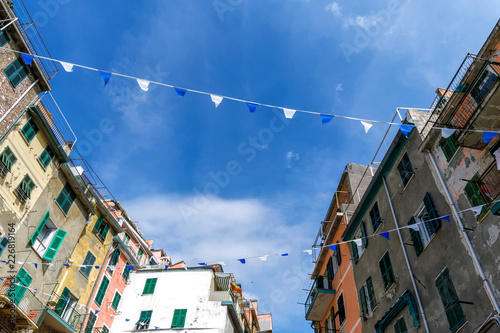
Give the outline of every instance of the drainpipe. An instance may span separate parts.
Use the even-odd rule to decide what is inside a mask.
[[[479,273],[489,297],[496,312],[500,314],[500,308],[494,294],[481,266],[473,247],[471,243],[468,235],[465,231],[463,223],[461,218],[457,210],[454,202],[451,197],[440,172],[438,168],[434,158],[430,152],[427,153],[437,174],[441,184],[444,189],[447,199],[453,211],[455,217],[459,225],[461,233],[467,244],[468,249],[472,256],[473,261]]]
[[[420,311],[426,331],[428,333],[430,332],[426,318],[423,308],[418,290],[416,285],[415,280],[413,273],[407,254],[401,234],[399,227],[398,221],[397,221],[389,192],[386,182],[385,177],[382,178],[388,199],[393,217],[400,242],[402,248],[406,263],[415,292]]]
[[[110,246],[105,257],[105,259],[100,269],[100,270],[90,294],[86,307],[88,309],[94,292],[102,273],[104,269],[106,258],[108,258],[108,256],[113,246],[113,239],[110,244]],[[85,325],[85,320],[88,313],[87,314],[87,309],[84,318],[84,320],[80,329],[80,333],[82,333]]]
[[[19,103],[33,87],[37,84],[39,80],[38,79],[34,81],[28,88],[16,101],[9,109],[0,119],[0,124],[6,117]]]

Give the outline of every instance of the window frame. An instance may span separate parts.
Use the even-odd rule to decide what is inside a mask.
[[[124,267],[124,271],[123,269],[121,276],[125,279],[123,280],[128,281],[130,274],[130,269],[128,267],[130,264],[127,262],[126,262]]]
[[[187,309],[175,309],[174,312],[172,320],[171,328],[184,328],[185,324],[185,320],[187,315]]]
[[[97,293],[96,292],[96,296],[94,298],[94,303],[101,307],[106,294],[107,290],[109,286],[110,280],[104,275],[102,279]]]
[[[122,296],[118,291],[119,290],[116,290],[111,303],[110,306],[115,312],[118,311],[118,308],[120,304]],[[115,306],[115,301],[117,298],[118,295],[118,300],[116,304]]]
[[[337,307],[337,315],[339,318],[339,327],[340,329],[345,322],[346,322],[347,318],[345,307],[345,301],[343,296],[343,292],[341,292],[336,301]],[[342,300],[342,306],[339,305],[339,300]],[[341,314],[343,314],[343,317],[341,317]],[[342,308],[342,313],[341,311]]]
[[[0,174],[3,178],[4,177],[10,172],[12,172],[12,168],[15,163],[17,160],[17,158],[12,150],[9,146],[6,146],[0,155]]]
[[[143,290],[142,295],[145,295],[154,294],[154,293],[158,278],[148,278],[145,283],[144,289]]]
[[[390,259],[390,255],[388,251],[387,250],[379,261],[379,266],[384,284],[384,291],[387,292],[392,286],[396,284],[396,280],[394,272],[392,267],[392,263]]]
[[[397,166],[397,169],[403,184],[403,188],[407,188],[406,187],[415,174],[413,167],[410,160],[407,152],[405,152],[399,162]],[[402,176],[404,172],[405,176]]]
[[[6,30],[1,30],[0,33],[0,47],[2,47],[7,44],[11,42],[10,36],[8,34]]]
[[[370,214],[370,219],[372,223],[373,233],[375,233],[382,224],[382,220],[379,207],[378,206],[378,202],[375,202],[375,203],[370,211],[369,216]],[[376,219],[377,216],[375,215],[378,215],[378,219]]]
[[[467,321],[467,319],[462,307],[457,293],[447,267],[435,278],[435,284],[443,306],[445,310],[445,315],[448,322],[450,331],[454,333],[460,329]],[[452,313],[455,317],[456,322],[453,326],[450,320],[450,316]],[[458,309],[461,313],[462,319],[454,312]],[[440,292],[443,291],[444,295]],[[441,288],[446,288],[447,290]]]
[[[76,194],[71,187],[71,186],[68,181],[61,190],[56,200],[56,202],[66,216],[69,212],[73,204],[76,199]],[[64,206],[69,203],[69,205],[65,210]]]
[[[439,145],[448,163],[449,162],[450,162],[457,152],[459,147],[455,145],[456,137],[456,131],[447,138],[442,137],[439,141]],[[447,152],[447,149],[449,149],[449,152]]]
[[[48,144],[45,149],[43,151],[38,158],[37,158],[43,168],[46,170],[55,157],[56,156]],[[48,159],[47,157],[48,155]]]
[[[94,328],[95,323],[98,317],[97,316],[93,311],[90,311],[89,314],[89,318],[86,325],[84,333],[92,333]],[[88,326],[91,325],[90,327]]]
[[[96,257],[91,251],[88,251],[82,263],[82,265],[88,265],[84,267],[80,267],[79,272],[88,279],[91,273],[94,266],[94,264],[97,258]],[[90,260],[88,260],[90,254]]]
[[[25,140],[28,146],[31,142],[36,136],[39,131],[39,129],[35,122],[33,118],[29,118],[26,122],[22,129],[20,131],[21,134]]]
[[[135,328],[137,330],[144,330],[149,329],[149,325],[151,321],[152,315],[153,310],[148,310],[144,311],[141,311],[139,320],[137,322]],[[141,322],[141,320],[146,320],[145,322]]]
[[[4,70],[4,73],[7,78],[11,84],[13,88],[15,88],[29,75],[29,71],[21,56],[20,56],[13,60]],[[18,82],[14,84],[13,82],[16,77],[19,77],[19,81]],[[11,74],[9,76],[8,72],[13,68],[13,70]]]
[[[29,175],[30,174],[26,174],[21,181],[14,191],[19,200],[23,203],[27,203],[25,202],[31,199],[31,194],[33,190],[34,190],[36,186],[34,182]]]
[[[104,216],[101,214],[96,221],[95,226],[94,224],[93,232],[96,236],[101,242],[104,242],[106,238],[110,228],[109,224],[105,221],[104,220]]]

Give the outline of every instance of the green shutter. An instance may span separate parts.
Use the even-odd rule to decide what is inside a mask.
[[[476,181],[469,181],[466,185],[464,189],[464,191],[468,200],[472,207],[478,206],[487,203],[482,194],[482,192],[479,186]]]
[[[21,131],[21,132],[25,138],[28,143],[31,142],[34,137],[35,137],[39,130],[33,119],[31,117],[23,127]]]
[[[7,246],[9,243],[9,241],[7,237],[3,236],[1,240],[0,241],[0,256],[1,256],[7,247]]]
[[[14,296],[14,303],[18,305],[26,292],[27,288],[31,283],[33,279],[24,268],[21,268],[15,280],[15,283],[20,284],[15,287],[13,298]]]
[[[450,161],[458,149],[458,148],[455,144],[456,134],[455,136],[455,133],[453,134],[447,138],[441,138],[439,142],[439,144],[448,162]]]
[[[121,295],[117,292],[116,291],[111,305],[111,306],[115,311],[117,310],[121,299]]]
[[[103,217],[104,216],[100,215],[97,220],[94,226],[93,231],[93,232],[97,234],[101,225],[103,220]]]
[[[109,224],[106,223],[104,226],[102,233],[100,234],[100,238],[104,241],[106,238],[107,234],[109,230]]]
[[[65,214],[67,214],[72,204],[76,197],[76,196],[71,187],[69,183],[67,183],[63,188],[60,193],[56,201],[59,205]]]
[[[153,294],[154,292],[157,281],[157,278],[149,278],[151,279],[147,279],[145,285],[143,292],[143,294]]]
[[[370,303],[370,305],[372,309],[373,310],[377,304],[374,292],[374,290],[371,275],[366,281],[367,291],[368,289],[368,295]]]
[[[389,253],[387,252],[382,258],[379,262],[379,264],[381,271],[382,277],[384,282],[384,286],[385,290],[388,290],[392,285],[395,281],[395,279],[390,260]]]
[[[24,178],[22,180],[18,187],[18,192],[20,188],[20,191],[28,198],[32,197],[31,196],[31,193],[35,185],[34,183],[29,176],[29,175],[26,174]],[[26,199],[20,196],[19,198],[23,201]]]
[[[8,147],[6,147],[2,153],[0,157],[0,161],[4,164],[8,171],[10,172],[12,169],[13,164],[17,161],[17,159],[10,148]]]
[[[93,265],[95,262],[96,258],[89,250],[82,264],[83,265],[85,265],[85,267],[81,267],[80,270],[81,273],[87,277],[89,277],[91,270],[92,272]]]
[[[94,301],[96,301],[94,302],[100,306],[101,306],[103,300],[107,290],[109,283],[109,279],[108,281],[107,277],[103,277],[103,279],[100,286],[97,294]]]
[[[187,309],[175,309],[171,327],[172,328],[182,328],[184,327]]]
[[[366,316],[368,313],[367,304],[366,299],[365,286],[362,286],[359,291],[359,298],[361,302],[361,310],[364,322],[366,320]]]
[[[460,303],[452,281],[447,267],[444,272],[436,279],[436,286],[438,290],[442,303],[445,309],[446,316],[448,321],[450,330],[455,333],[466,321],[466,318]]]
[[[114,250],[109,262],[110,263],[108,264],[113,266],[117,264],[119,259],[120,253],[121,252],[117,249]]]
[[[359,259],[358,248],[356,244],[354,243],[356,242],[351,242],[351,246],[353,255],[354,262],[356,263]]]
[[[54,153],[52,151],[49,146],[47,146],[40,156],[39,159],[40,162],[44,168],[48,168],[47,167],[50,163],[54,157]]]
[[[45,253],[44,257],[43,258],[50,261],[54,260],[55,256],[65,237],[67,233],[67,232],[61,229],[58,229],[48,248]]]
[[[130,269],[128,267],[129,263],[127,262],[125,266],[123,271],[122,276],[125,280],[128,280],[130,272]]]
[[[394,327],[394,329],[395,333],[404,333],[408,332],[407,327],[403,316],[402,318],[398,319],[395,324]]]
[[[85,333],[92,333],[95,322],[97,318],[94,312],[90,311],[89,315],[89,319],[86,326],[85,331]]]
[[[409,228],[416,255],[419,256],[419,255],[423,250],[423,243],[420,236],[419,232],[416,231],[410,228]],[[411,217],[410,222],[409,220],[408,225],[411,225],[416,223],[414,217]]]
[[[50,215],[49,211],[47,211],[30,239],[31,246],[32,245],[34,245],[37,238],[40,233],[46,224],[50,216]]]
[[[423,202],[427,212],[428,212],[429,219],[431,219],[431,221],[427,222],[424,223],[429,233],[429,235],[434,235],[432,234],[436,233],[440,226],[440,219],[437,219],[438,216],[430,196],[427,192],[424,198]]]
[[[1,30],[3,31],[0,31],[0,46],[4,46],[6,44],[10,42],[10,39],[6,31],[5,30]]]
[[[70,291],[69,289],[65,287],[58,301],[55,309],[55,313],[59,315],[59,317],[62,313],[64,309],[65,305],[70,293]]]
[[[14,60],[4,71],[4,72],[11,83],[15,88],[28,74],[28,72],[27,68],[24,63],[21,59],[21,57],[19,57]]]

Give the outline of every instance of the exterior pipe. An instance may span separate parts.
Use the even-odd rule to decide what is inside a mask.
[[[408,270],[409,272],[413,287],[415,291],[416,297],[422,317],[423,322],[427,333],[430,332],[425,314],[423,308],[418,290],[416,285],[414,276],[410,264],[401,234],[399,227],[398,221],[397,221],[389,192],[386,182],[385,177],[382,178],[388,199],[391,210],[400,242],[403,252]]]
[[[0,119],[0,124],[6,117],[19,103],[33,87],[37,84],[39,80],[38,79],[34,81],[27,90],[23,92],[23,93],[9,109]]]
[[[441,184],[445,191],[446,197],[450,204],[453,211],[455,217],[459,225],[462,235],[466,241],[468,249],[470,252],[475,265],[479,273],[489,297],[496,312],[500,314],[500,308],[494,294],[481,266],[467,233],[465,231],[463,223],[461,218],[457,210],[454,202],[451,197],[440,172],[438,168],[434,158],[430,152],[427,153],[437,174]]]

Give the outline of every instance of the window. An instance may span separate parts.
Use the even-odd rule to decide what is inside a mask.
[[[39,159],[40,162],[44,168],[48,168],[47,167],[53,159],[55,155],[49,146],[47,146],[40,156]]]
[[[17,160],[17,159],[9,147],[6,147],[0,156],[0,174],[4,177],[5,177],[7,173],[12,171],[12,167],[13,165]]]
[[[67,182],[65,186],[64,186],[56,200],[56,201],[66,215],[68,212],[70,208],[76,197],[76,195],[71,188],[70,184],[68,183]]]
[[[405,153],[402,158],[397,168],[399,172],[404,188],[406,186],[414,174],[414,171],[410,161],[407,153]]]
[[[465,194],[469,202],[472,207],[479,206],[491,202],[491,198],[488,196],[486,194],[483,187],[478,180],[480,175],[476,174],[466,185],[464,189]],[[477,217],[481,218],[487,212],[487,208],[483,205],[481,214]]]
[[[127,245],[129,244],[131,237],[127,234],[125,232],[124,237],[124,244]]]
[[[138,251],[137,255],[138,253],[138,259],[139,259],[138,261],[140,262],[142,258],[143,254],[143,252],[142,248],[139,247]]]
[[[172,322],[171,328],[182,328],[184,327],[187,310],[188,309],[175,309]]]
[[[436,286],[438,290],[442,303],[444,307],[450,330],[455,333],[466,321],[466,318],[460,303],[452,281],[447,267],[438,277],[436,280]]]
[[[94,300],[97,305],[101,306],[103,300],[107,290],[109,283],[109,279],[105,276],[104,276],[98,291],[96,296]]]
[[[13,298],[10,299],[18,306],[23,297],[26,292],[27,288],[31,283],[33,279],[29,273],[23,268],[21,268],[15,280],[15,284],[16,284],[14,291]]]
[[[0,46],[3,46],[9,42],[10,42],[10,39],[6,31],[5,30],[1,30],[3,31],[0,31]]]
[[[357,262],[364,251],[368,244],[368,240],[366,231],[366,227],[364,222],[361,222],[360,228],[360,232],[358,232],[356,238],[361,238],[361,240],[356,242],[357,241],[351,242],[351,243],[353,254],[354,261]]]
[[[341,245],[337,243],[336,246],[336,254],[335,252],[336,256],[337,266],[340,266],[342,258],[341,253],[340,246]]]
[[[331,256],[328,261],[326,268],[326,273],[327,277],[328,287],[327,289],[333,289],[332,286],[332,282],[334,279],[338,271],[338,268],[336,258],[335,260],[333,256]]]
[[[109,329],[105,326],[103,326],[101,332],[102,333],[109,333]]]
[[[13,61],[4,71],[4,72],[8,79],[10,81],[14,88],[25,78],[28,76],[28,70],[23,61],[21,57],[19,57]]]
[[[16,189],[15,192],[21,202],[24,203],[29,199],[31,198],[31,194],[33,189],[35,188],[35,184],[34,183],[29,176],[27,173],[23,179]]]
[[[136,329],[148,329],[151,319],[152,314],[152,310],[148,311],[141,311],[140,317],[138,322],[136,324]]]
[[[35,137],[39,130],[37,126],[32,118],[30,118],[24,126],[21,131],[22,134],[28,143],[30,143],[34,137]]]
[[[395,282],[395,278],[392,267],[390,259],[389,254],[387,251],[385,254],[379,262],[379,266],[381,270],[382,278],[384,282],[384,288],[386,292]]]
[[[59,249],[67,233],[66,231],[57,228],[50,219],[50,215],[49,211],[47,211],[31,237],[30,242],[35,251],[44,259],[51,261],[54,260],[55,256]]]
[[[373,311],[376,305],[376,301],[374,293],[373,285],[371,277],[369,277],[359,291],[359,296],[361,303],[362,310],[362,314],[364,318],[364,320],[366,320],[366,316]]]
[[[143,292],[143,294],[153,294],[154,292],[157,281],[157,278],[149,278],[151,279],[147,279],[145,285]]]
[[[401,318],[397,320],[394,326],[394,332],[397,333],[406,333],[408,332],[407,327],[404,318],[405,317],[401,317]]]
[[[450,161],[458,149],[458,148],[455,144],[456,138],[456,134],[454,133],[447,138],[442,137],[439,142],[439,144],[448,162]]]
[[[82,264],[82,267],[80,267],[80,271],[84,276],[88,278],[92,270],[94,264],[96,260],[96,258],[89,250]]]
[[[73,313],[78,301],[78,299],[73,295],[71,293],[69,289],[65,287],[58,301],[54,311],[60,317],[66,321],[68,321]]]
[[[498,75],[493,72],[488,65],[485,69],[479,78],[474,86],[471,91],[471,95],[478,104],[480,104],[482,100],[486,95],[498,77]]]
[[[121,299],[121,295],[117,292],[116,291],[112,301],[111,306],[112,309],[116,311],[117,310]]]
[[[0,241],[0,256],[1,256],[7,247],[9,243],[9,241],[7,237],[3,236]]]
[[[94,324],[95,324],[97,317],[92,310],[91,312],[90,310],[89,317],[85,330],[85,333],[93,333]]]
[[[340,294],[340,295],[337,300],[337,306],[338,310],[337,313],[339,320],[339,326],[342,326],[343,323],[346,319],[346,314],[344,301],[343,294]]]
[[[440,220],[436,218],[438,217],[435,209],[429,194],[427,192],[422,204],[417,211],[414,218],[413,216],[407,224],[415,226],[409,229],[417,257],[428,244],[433,236],[440,227]]]
[[[158,263],[154,257],[155,256],[151,256],[149,263],[149,265],[157,265]]]
[[[107,234],[109,230],[109,224],[103,222],[103,215],[100,215],[97,220],[95,225],[93,229],[93,231],[100,240],[103,241],[106,239]]]
[[[382,222],[378,206],[378,203],[375,203],[375,204],[371,210],[370,213],[371,223],[372,221],[373,232],[375,233],[378,228],[381,224]]]
[[[120,255],[120,251],[116,248],[113,252],[110,257],[107,268],[108,273],[112,275],[114,272],[116,264],[117,265]]]
[[[125,280],[128,280],[130,272],[129,263],[127,262],[125,266],[123,271],[122,276]]]

